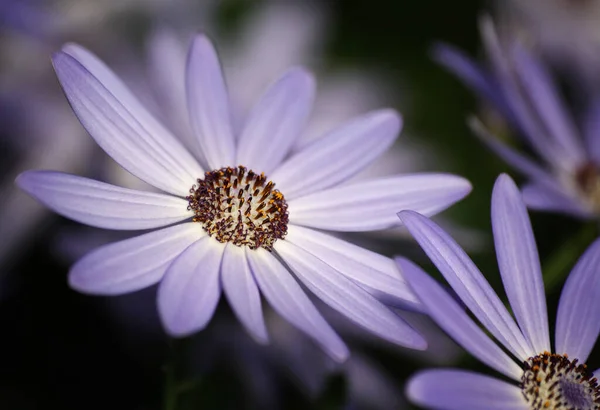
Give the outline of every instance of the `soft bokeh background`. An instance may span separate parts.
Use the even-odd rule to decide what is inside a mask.
[[[163,334],[154,311],[154,288],[123,296],[108,298],[81,295],[67,288],[66,275],[73,260],[94,245],[119,238],[118,234],[87,229],[50,213],[13,187],[14,176],[25,169],[42,168],[71,172],[124,184],[134,184],[96,147],[71,112],[52,71],[50,55],[67,41],[78,42],[100,56],[150,104],[157,87],[152,81],[148,44],[159,29],[168,29],[183,42],[195,31],[206,31],[214,40],[231,73],[230,86],[237,89],[243,104],[249,104],[256,92],[289,64],[306,64],[316,72],[322,99],[316,109],[316,128],[326,129],[338,119],[383,106],[393,106],[404,115],[404,130],[381,172],[446,171],[466,176],[475,186],[471,195],[448,211],[440,219],[466,248],[497,290],[500,286],[490,232],[489,208],[492,183],[501,171],[520,179],[473,137],[464,120],[470,113],[488,113],[460,83],[430,58],[431,46],[441,40],[477,56],[480,45],[476,21],[482,12],[492,13],[505,32],[532,39],[546,60],[551,63],[574,101],[594,93],[600,83],[599,66],[600,7],[596,1],[506,1],[503,7],[480,1],[297,1],[87,0],[0,0],[0,407],[4,409],[204,409],[283,408],[287,409],[410,408],[402,398],[404,380],[418,368],[454,363],[486,371],[427,323],[413,318],[431,334],[432,351],[424,356],[373,341],[341,322],[338,327],[355,352],[349,364],[337,369],[309,342],[271,313],[267,321],[274,345],[260,348],[247,337],[224,302],[207,330],[190,339],[170,343]],[[531,213],[543,265],[565,273],[590,239],[580,222],[565,216]],[[435,271],[415,243],[390,232],[351,238],[382,253],[408,255],[435,275]],[[555,288],[548,297],[550,318],[553,322],[559,293]],[[173,407],[173,390],[180,389]],[[597,367],[598,354],[590,360]]]

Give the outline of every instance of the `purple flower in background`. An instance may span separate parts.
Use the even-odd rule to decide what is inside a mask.
[[[540,158],[544,164],[538,163],[518,152],[493,135],[475,118],[469,122],[474,132],[505,161],[528,178],[529,182],[523,189],[523,196],[527,206],[533,209],[566,213],[582,218],[597,218],[600,214],[600,104],[592,104],[581,127],[583,136],[573,121],[546,67],[533,55],[516,43],[507,48],[501,45],[491,20],[485,18],[482,22],[482,35],[486,51],[491,63],[489,68],[484,67],[450,46],[438,46],[435,51],[435,58],[453,72],[482,98],[492,104]]]
[[[559,304],[556,324],[554,350],[551,351],[545,294],[537,248],[525,205],[515,183],[506,175],[501,175],[496,182],[492,196],[492,224],[498,263],[502,279],[516,322],[482,274],[465,253],[445,232],[427,218],[412,211],[403,211],[398,215],[465,305],[491,335],[487,335],[452,297],[441,286],[418,267],[404,258],[397,259],[409,284],[424,305],[427,313],[453,338],[479,360],[517,383],[513,384],[492,377],[467,371],[449,369],[424,371],[413,377],[407,387],[408,396],[413,401],[426,407],[463,410],[486,409],[600,409],[600,391],[597,378],[599,370],[593,373],[584,365],[600,332],[600,239],[594,242],[576,264],[564,286]]]
[[[234,132],[228,95],[216,52],[208,39],[202,35],[196,37],[189,53],[186,81],[190,120],[202,158],[195,159],[165,127],[147,111],[115,75],[93,55],[77,45],[68,45],[52,59],[60,81],[77,116],[94,139],[112,158],[137,177],[165,193],[137,191],[59,172],[32,171],[21,174],[17,180],[19,186],[56,212],[83,223],[102,228],[124,230],[161,229],[96,249],[72,266],[68,281],[73,288],[90,294],[115,295],[135,291],[159,282],[158,309],[167,332],[174,336],[186,336],[205,327],[213,315],[222,289],[240,321],[258,342],[268,341],[260,300],[260,292],[278,313],[317,341],[335,360],[344,360],[348,354],[347,347],[319,313],[290,272],[320,299],[368,330],[389,341],[413,348],[426,347],[422,337],[374,297],[391,304],[418,307],[418,303],[404,282],[392,260],[315,230],[364,231],[387,228],[398,223],[394,214],[399,209],[412,209],[434,215],[464,197],[472,188],[464,178],[442,174],[418,174],[341,184],[375,160],[393,143],[401,127],[400,117],[392,110],[379,110],[351,120],[294,154],[288,155],[310,112],[315,87],[313,77],[301,68],[292,68],[269,87],[255,105],[239,133]]]

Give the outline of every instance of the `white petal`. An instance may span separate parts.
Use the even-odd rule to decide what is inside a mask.
[[[190,50],[186,75],[187,88],[188,92],[187,98],[188,102],[190,121],[198,139],[200,146],[209,166],[213,170],[228,166],[235,166],[235,148],[231,122],[228,94],[217,54],[209,39],[203,35],[198,35],[194,40]]]
[[[473,313],[478,320],[509,350],[520,359],[524,361],[538,354],[528,343],[503,304],[477,267],[455,241],[438,226],[427,218],[413,211],[403,211],[398,214],[415,239],[443,275],[460,298]]]
[[[114,159],[127,170],[146,182],[164,191],[177,195],[185,196],[197,177],[202,176],[204,172],[200,166],[175,137],[151,115],[112,72],[104,64],[83,48],[73,45],[67,45],[62,52],[56,53],[53,58],[53,63],[60,82],[71,105],[84,127],[102,148]]]
[[[204,234],[199,224],[190,222],[159,230],[129,239],[107,245],[97,249],[85,256],[72,267],[69,273],[69,283],[72,288],[81,292],[102,295],[116,295],[130,292],[144,288],[158,282],[163,276],[171,262],[191,244],[201,238]]]
[[[213,315],[220,297],[220,284],[219,275],[221,268],[221,263],[225,245],[208,236],[190,246],[174,260],[168,269],[159,287],[157,299],[159,313],[162,321],[167,331],[171,336],[182,337],[189,335],[205,328]]]
[[[538,352],[551,351],[550,343],[546,302],[540,263],[536,244],[528,214],[518,189],[508,175],[502,174],[497,178],[492,195],[492,204],[491,217],[498,263],[504,286],[511,306],[520,328],[533,349]]]
[[[269,175],[281,162],[288,154],[291,148],[304,128],[313,103],[315,91],[315,82],[311,74],[300,68],[294,68],[289,70],[276,82],[270,86],[254,107],[242,132],[238,144],[236,164],[241,164],[259,173],[263,172]]]
[[[263,315],[260,296],[258,288],[249,266],[246,254],[246,252],[252,252],[243,247],[228,244],[225,250],[223,258],[221,279],[225,294],[234,312],[253,338],[258,342],[263,344],[268,342],[268,337]]]
[[[310,290],[327,304],[367,330],[384,339],[402,346],[423,350],[428,346],[424,339],[398,316],[359,286],[324,262],[301,248],[283,239],[275,244],[275,249],[298,277]]]
[[[395,140],[401,128],[401,118],[394,110],[379,110],[353,119],[313,142],[285,162],[275,171],[271,177],[288,200],[294,198],[334,186],[348,179],[369,165],[389,148]]]
[[[428,215],[433,215],[447,208],[467,195],[471,189],[470,182],[460,177],[444,174],[414,174],[380,179],[337,187],[298,198],[288,202],[291,223],[322,229],[341,231],[364,231],[384,229],[399,225],[396,215],[398,211],[409,209]]]
[[[385,304],[415,310],[421,309],[421,304],[401,276],[394,262],[389,258],[350,243],[312,229],[289,225],[285,240],[298,246],[315,256],[359,285]]]
[[[250,266],[260,289],[269,303],[278,313],[295,326],[306,333],[321,345],[333,359],[339,362],[346,360],[349,354],[347,347],[318,311],[285,267],[270,253],[262,248],[247,252]]]
[[[130,230],[155,228],[164,226],[187,219],[193,216],[193,212],[187,209],[188,204],[186,200],[168,195],[140,191],[123,188],[77,176],[53,171],[28,171],[19,175],[16,182],[21,188],[50,208],[64,216],[85,224],[107,229]]]

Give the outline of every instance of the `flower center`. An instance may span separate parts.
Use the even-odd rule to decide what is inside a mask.
[[[529,358],[524,365],[524,371],[521,381],[521,386],[524,397],[533,410],[551,409],[562,410],[600,410],[600,389],[598,381],[588,369],[586,364],[578,364],[578,359],[569,360],[567,355],[561,355],[545,352],[537,356]]]
[[[594,212],[600,213],[600,171],[594,163],[587,163],[576,171],[575,178],[579,190],[583,196],[585,201],[589,204]]]
[[[276,239],[282,239],[287,233],[288,215],[287,210],[288,206],[282,193],[274,189],[275,184],[267,180],[264,173],[258,174],[242,166],[236,168],[226,167],[205,173],[204,179],[198,179],[196,184],[190,190],[190,195],[186,198],[189,203],[188,209],[192,210],[195,214],[193,221],[202,223],[205,231],[212,237],[223,243],[230,242],[238,246],[247,246],[251,249],[262,247],[271,251]]]

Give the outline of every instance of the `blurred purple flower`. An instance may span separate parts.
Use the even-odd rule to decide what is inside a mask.
[[[600,390],[596,376],[584,365],[600,332],[600,277],[597,270],[600,265],[600,239],[594,242],[576,264],[565,284],[559,304],[555,334],[555,353],[551,353],[546,301],[538,253],[527,211],[520,193],[511,178],[502,174],[497,180],[492,195],[492,225],[501,276],[516,322],[482,274],[465,253],[446,233],[424,216],[412,211],[403,211],[398,215],[459,297],[492,337],[488,336],[441,286],[417,266],[403,258],[396,259],[411,287],[425,306],[427,313],[453,338],[479,360],[517,383],[513,384],[491,377],[467,371],[449,369],[420,372],[410,380],[407,389],[409,399],[423,406],[453,410],[484,409],[597,409],[600,405]],[[500,342],[501,348],[491,338]]]
[[[490,69],[482,66],[451,46],[441,45],[435,48],[435,59],[453,72],[480,97],[492,104],[540,158],[544,164],[539,164],[525,155],[516,151],[491,133],[477,119],[471,119],[469,124],[475,133],[504,160],[528,178],[529,182],[523,189],[524,200],[531,209],[566,213],[581,218],[597,218],[600,214],[600,103],[594,104],[589,108],[582,126],[582,136],[573,121],[546,67],[530,53],[517,43],[511,45],[507,52],[501,45],[491,20],[483,18],[481,28],[486,52],[491,61]]]

